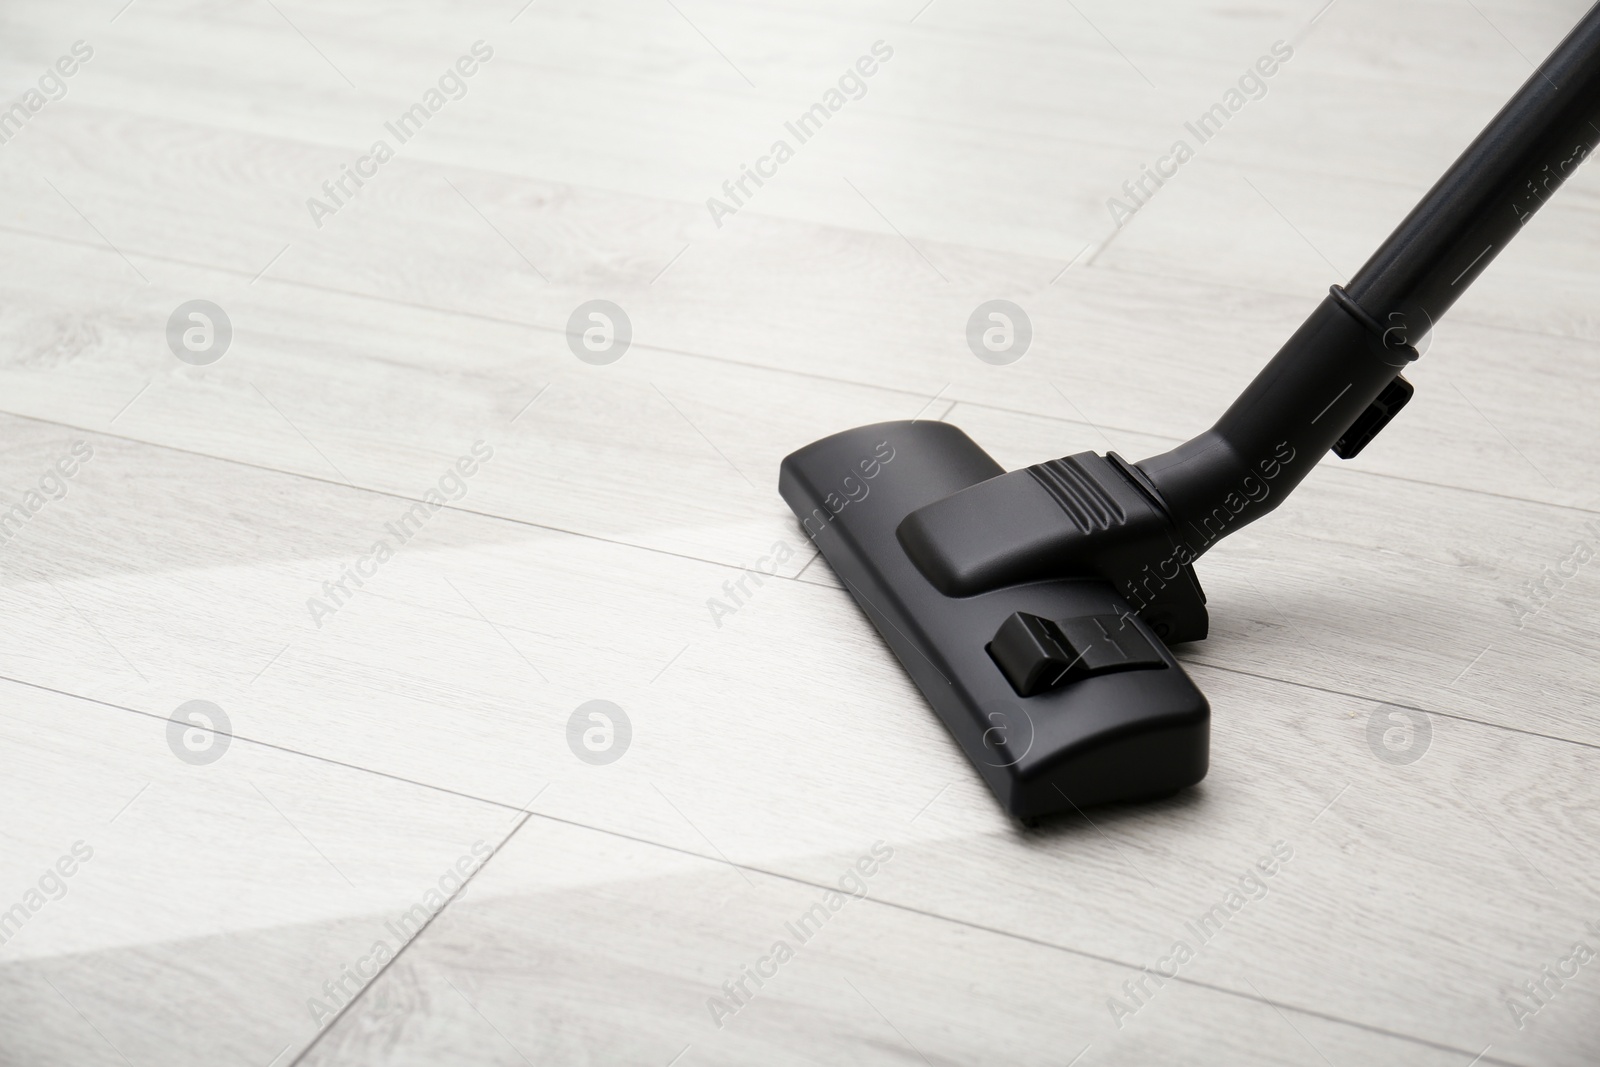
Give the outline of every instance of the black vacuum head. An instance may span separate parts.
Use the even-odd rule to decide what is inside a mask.
[[[1204,778],[1208,764],[1210,706],[1154,630],[1106,578],[1058,576],[1064,561],[1100,551],[1101,542],[1123,545],[1139,536],[1138,488],[1112,479],[1104,489],[1076,481],[1070,463],[1116,462],[1087,454],[1067,461],[1069,473],[1032,468],[1009,475],[961,430],[942,422],[881,423],[835,434],[788,455],[781,467],[780,493],[1008,812],[1024,820],[1096,804],[1145,799],[1172,793]],[[1187,565],[1172,564],[1176,578],[1145,611],[1174,611],[1173,621],[1204,633],[1204,611]]]
[[[1163,454],[1134,463],[1086,452],[1007,473],[958,429],[938,422],[892,422],[836,433],[785,458],[779,491],[1008,811],[1026,820],[1087,805],[1162,796],[1201,780],[1208,766],[1209,706],[1166,646],[1205,637],[1209,619],[1192,563],[1215,542],[1275,508],[1325,454],[1354,458],[1405,405],[1413,390],[1401,373],[1419,356],[1415,346],[1566,177],[1600,147],[1600,8],[1592,8],[1355,276],[1329,294],[1211,429]]]

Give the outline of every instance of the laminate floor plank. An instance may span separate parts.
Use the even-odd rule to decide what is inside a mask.
[[[810,233],[865,259],[851,275],[793,268],[787,304],[739,259],[678,263],[688,296],[655,294],[643,278],[644,305],[614,292],[633,311],[635,346],[618,363],[599,369],[580,364],[567,344],[564,323],[497,318],[497,307],[458,316],[179,264],[166,264],[160,285],[128,287],[125,265],[107,252],[12,234],[0,239],[36,269],[8,283],[14,298],[1,325],[14,340],[7,409],[222,455],[401,492],[433,480],[447,450],[514,419],[519,434],[551,434],[556,452],[577,434],[613,439],[609,420],[654,406],[664,449],[700,450],[747,488],[769,492],[776,460],[809,438],[861,421],[932,414],[938,402],[962,399],[1179,440],[1212,420],[1305,311],[1306,303],[1194,284],[1085,270],[1034,314],[1037,344],[1021,361],[1002,368],[980,363],[965,346],[964,323],[971,306],[892,273],[903,253],[877,239]],[[1446,485],[1593,508],[1599,487],[1582,445],[1595,434],[1586,398],[1600,360],[1590,343],[1460,324],[1444,346],[1416,366],[1419,398],[1352,467]],[[191,368],[172,359],[164,334],[172,309],[199,291],[229,308],[236,335],[231,355],[211,367]],[[835,398],[868,394],[840,386],[864,378],[882,390],[878,412],[847,411]],[[782,431],[766,433],[770,408],[807,393],[822,406],[795,405]],[[831,313],[838,334],[804,343],[806,332],[817,335]],[[731,321],[715,319],[724,305],[752,309]],[[520,414],[547,384],[556,389],[528,414]],[[752,364],[788,372],[776,378],[746,372]],[[588,509],[589,521],[609,521],[615,509]],[[417,443],[435,435],[441,442],[422,458]],[[770,244],[750,248],[783,268]],[[605,411],[622,391],[631,410]],[[877,335],[865,349],[853,323]],[[871,277],[881,295],[865,295]]]
[[[1023,197],[1034,218],[1105,230],[1105,197],[1149,163],[1277,41],[1296,37],[1307,47],[1270,84],[1298,83],[1294,99],[1314,105],[1321,137],[1295,136],[1308,125],[1273,92],[1246,106],[1274,116],[1309,173],[1406,175],[1456,148],[1527,74],[1525,55],[1543,55],[1582,9],[1571,2],[1487,9],[1468,21],[1450,4],[1348,4],[1309,25],[1314,9],[1282,3],[1245,10],[1195,5],[1161,10],[1101,8],[1073,21],[1037,4],[1007,4],[973,13],[931,11],[911,22],[900,4],[820,11],[788,5],[699,4],[695,20],[642,0],[596,13],[577,3],[539,5],[508,23],[500,5],[479,3],[429,13],[361,3],[305,13],[303,39],[285,18],[249,7],[145,9],[109,28],[74,100],[338,146],[364,149],[478,33],[496,50],[480,77],[405,154],[699,204],[829,86],[876,39],[900,46],[883,77],[807,155],[894,170],[911,231],[941,241],[1002,240],[1025,243],[1042,229],[1018,224]],[[778,210],[815,221],[830,220],[836,167],[803,165],[776,194]],[[15,48],[18,63],[47,64],[82,26],[39,4],[26,11],[32,34]],[[1409,93],[1418,118],[1376,129],[1359,117],[1397,87]],[[1258,164],[1286,161],[1269,139],[1253,139]],[[1083,148],[1111,148],[1104,167],[1088,165]],[[1087,182],[1079,193],[1061,189],[1062,174]],[[1107,44],[1115,36],[1141,43],[1130,53]],[[152,61],[163,65],[158,83],[143,76]],[[202,50],[175,45],[191,36],[207,42]],[[964,199],[959,211],[944,210],[953,191]],[[911,154],[938,166],[904,167]]]
[[[841,849],[891,835],[911,878],[884,902],[1139,967],[1161,956],[1279,838],[1297,850],[1280,883],[1285,909],[1261,914],[1262,934],[1223,942],[1195,976],[1244,997],[1252,983],[1282,1005],[1446,1046],[1516,1040],[1542,1062],[1584,1056],[1583,987],[1575,982],[1535,1030],[1515,1028],[1506,991],[1584,931],[1595,869],[1579,844],[1599,830],[1586,788],[1597,749],[1537,733],[1584,730],[1582,662],[1563,665],[1558,636],[1576,650],[1589,622],[1552,609],[1538,621],[1546,640],[1527,646],[1537,668],[1477,669],[1442,687],[1436,630],[1406,630],[1392,594],[1423,571],[1404,556],[1330,592],[1300,589],[1292,553],[1252,580],[1250,545],[1200,571],[1210,590],[1218,635],[1185,653],[1216,709],[1213,771],[1185,797],[1024,835],[1002,815],[843,591],[771,576],[733,596],[733,568],[454,510],[442,511],[316,625],[307,604],[398,512],[394,498],[146,445],[98,437],[70,492],[17,538],[6,610],[34,623],[0,658],[0,672],[158,717],[197,695],[226,707],[240,737],[719,861],[826,885]],[[570,723],[590,700],[612,701],[630,721],[630,745],[613,765],[589,767],[574,754]],[[1429,746],[1414,766],[1385,762],[1391,742],[1408,756],[1406,701],[1394,686],[1425,694],[1410,737],[1426,725]],[[952,413],[1010,462],[1025,448],[958,405]],[[1314,548],[1342,567],[1357,559],[1349,526],[1332,529]],[[1345,632],[1329,621],[1373,610],[1371,587],[1384,588],[1391,612]],[[69,447],[57,428],[22,422],[42,436],[29,461]],[[1351,511],[1334,493],[1347,475],[1295,498]],[[1392,645],[1390,662],[1351,666],[1376,635]],[[47,554],[70,528],[81,571]],[[1435,489],[1445,501],[1427,513],[1485,498]],[[1468,599],[1432,610],[1474,622]],[[1423,983],[1407,965],[1415,958],[1441,962]],[[1492,587],[1494,573],[1464,566],[1465,575]],[[1035,432],[1057,434],[1071,425],[1040,420]],[[1290,528],[1318,529],[1314,509]],[[214,487],[185,498],[178,486]],[[473,479],[497,477],[492,460]]]
[[[1191,1063],[1300,1064],[1324,1054],[1337,1062],[1457,1063],[1477,1052],[1418,1044],[1275,1005],[1265,998],[1228,996],[1206,987],[1169,981],[1131,1014],[1114,1017],[1106,1003],[1141,972],[992,933],[957,927],[877,902],[876,893],[901,881],[899,850],[883,839],[828,858],[862,897],[835,895],[833,913],[823,890],[757,874],[745,885],[722,865],[624,841],[597,841],[564,825],[527,824],[473,886],[312,1050],[305,1064],[586,1062],[602,1047],[604,1060],[720,1064],[902,1063],[1041,1064]],[[593,871],[595,880],[576,884],[556,871]],[[628,1004],[629,1023],[619,1028],[613,1004]],[[749,996],[721,992],[722,983],[742,982]],[[1492,1052],[1479,1062],[1508,1063]]]
[[[0,1062],[20,1065],[290,1063],[319,1031],[310,999],[335,1008],[323,983],[344,981],[343,1002],[405,945],[448,892],[483,861],[510,831],[518,812],[243,741],[4,680],[0,725],[8,767],[0,783],[0,1004]],[[424,907],[405,924],[399,918],[413,906]]]
[[[1344,280],[1581,13],[1580,3],[1106,4],[686,0],[395,5],[112,2],[83,9],[23,0],[0,16],[0,64],[19,93],[81,38],[95,55],[0,148],[0,605],[13,624],[1,646],[0,1063],[761,1063],[1594,1063],[1600,987],[1577,945],[1600,945],[1595,791],[1600,483],[1590,465],[1600,350],[1592,297],[1600,186],[1583,167],[1456,309],[1413,371],[1417,399],[1355,462],[1325,461],[1293,499],[1201,560],[1213,634],[1178,652],[1214,708],[1210,774],[1174,798],[1021,827],[1005,816],[774,491],[781,457],[818,436],[865,423],[922,417],[959,424],[1009,469],[1081,450],[1160,453],[1213,421],[1334,281]],[[1295,55],[1119,229],[1106,205],[1280,38]],[[895,54],[720,225],[706,205],[879,39]],[[849,871],[866,887],[741,1005],[725,990]],[[969,317],[997,296],[1024,307],[1033,341],[1019,362],[990,366],[969,347]],[[384,129],[479,38],[494,54],[405,142]],[[205,366],[177,357],[175,308],[198,298],[225,309],[230,348]],[[632,342],[616,363],[583,360],[569,323],[594,298],[624,309]],[[355,193],[322,190],[381,135],[398,149]],[[184,734],[169,717],[195,699],[226,709],[224,735]],[[446,908],[427,901],[459,861],[473,880]],[[80,840],[93,851],[60,886],[45,873]],[[595,711],[609,715],[612,762],[594,763]],[[420,935],[391,926],[417,904],[438,918]]]

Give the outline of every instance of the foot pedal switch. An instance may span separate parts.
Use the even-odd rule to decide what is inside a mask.
[[[1154,645],[1126,615],[1093,615],[1055,621],[1025,612],[1015,612],[1003,622],[987,650],[1020,696],[1032,696],[1083,677],[1123,670],[1165,668],[1166,663]]]

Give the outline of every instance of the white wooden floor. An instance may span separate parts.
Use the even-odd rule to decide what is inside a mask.
[[[659,1064],[1595,1064],[1600,1054],[1600,561],[1600,313],[1600,174],[1582,170],[1460,304],[1415,370],[1416,401],[1356,462],[1325,461],[1288,504],[1202,561],[1214,636],[1181,653],[1215,709],[1211,775],[1184,796],[1024,831],[1006,819],[776,496],[778,460],[814,438],[864,422],[920,416],[957,422],[1009,468],[1088,448],[1142,458],[1206,427],[1333,283],[1347,277],[1583,11],[1571,0],[1288,0],[1059,4],[1036,0],[454,0],[429,4],[284,0],[10,0],[0,14],[0,95],[39,92],[0,154],[0,507],[22,506],[0,537],[0,1062],[10,1065]],[[1105,207],[1280,40],[1293,55],[1120,231]],[[1022,305],[1035,337],[1021,361],[994,367],[967,349],[967,316],[994,297]],[[568,316],[595,298],[625,309],[633,343],[609,366],[579,360],[566,341]],[[232,340],[214,363],[176,359],[167,321],[192,299],[222,308]],[[877,44],[891,55],[805,144],[785,130]],[[593,699],[627,715],[603,765],[579,759],[568,724]],[[782,138],[796,151],[719,226],[705,205]],[[803,942],[789,927],[844,880],[864,890]],[[386,128],[484,42],[405,143]],[[430,491],[449,498],[401,543],[391,530]],[[769,558],[779,570],[734,605],[724,587]],[[188,701],[210,702],[215,735],[171,722]],[[358,164],[369,176],[334,202],[321,188]],[[1202,943],[1191,926],[1220,903],[1229,918]],[[394,157],[360,164],[381,137]]]

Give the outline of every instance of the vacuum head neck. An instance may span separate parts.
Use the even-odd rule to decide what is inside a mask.
[[[1326,453],[1352,458],[1402,409],[1413,390],[1401,373],[1417,356],[1416,345],[1546,200],[1600,143],[1600,9],[1596,5],[1344,288],[1336,286],[1211,429],[1170,451],[1132,464],[1115,455],[1078,454],[1007,473],[961,431],[941,423],[887,423],[834,434],[784,459],[779,491],[1009,812],[1026,819],[1091,804],[1164,795],[1203,778],[1208,760],[1210,707],[1166,646],[1206,637],[1209,617],[1192,564],[1217,541],[1276,507]]]

